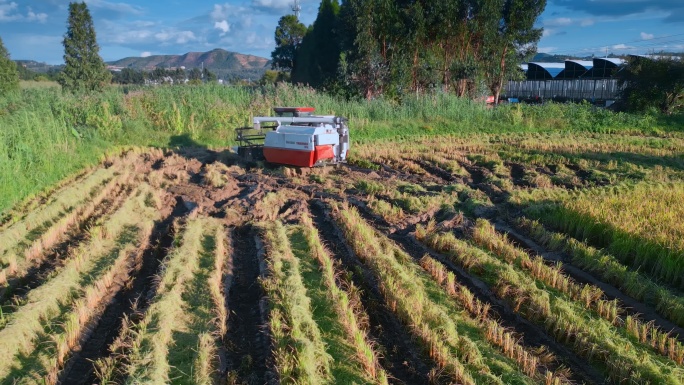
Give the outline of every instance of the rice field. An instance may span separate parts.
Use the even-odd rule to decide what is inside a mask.
[[[177,149],[127,148],[5,211],[0,220],[0,373],[2,384],[388,384],[684,384],[684,297],[682,290],[682,155],[684,143],[679,135],[653,136],[595,134],[582,139],[556,132],[544,134],[488,134],[419,138],[382,145],[356,144],[348,165],[302,169],[246,162],[230,151],[191,147]]]

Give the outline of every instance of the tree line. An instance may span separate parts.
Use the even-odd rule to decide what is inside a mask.
[[[370,99],[378,95],[400,98],[403,94],[424,92],[431,89],[439,89],[461,96],[475,96],[479,88],[485,87],[492,95],[498,96],[505,80],[521,76],[518,64],[534,55],[543,29],[535,27],[535,22],[545,8],[546,0],[346,0],[341,4],[336,0],[322,0],[316,20],[307,29],[291,15],[282,18],[276,30],[276,49],[272,55],[274,68],[291,72],[291,81],[329,90],[338,90]]]
[[[535,22],[545,8],[546,0],[344,0],[341,5],[337,0],[322,0],[314,23],[306,28],[294,15],[283,16],[279,21],[275,31],[276,48],[272,53],[274,71],[268,72],[261,83],[289,81],[349,97],[363,97],[369,99],[380,96],[401,100],[404,95],[439,90],[463,97],[476,97],[483,89],[497,100],[505,81],[523,76],[517,65],[534,54],[543,29],[535,27]],[[207,70],[157,69],[145,72],[127,68],[112,75],[101,58],[91,15],[84,2],[69,3],[69,14],[63,42],[65,67],[57,74],[52,74],[66,92],[98,92],[113,81],[122,84],[142,84],[146,81],[182,83],[187,79],[192,83],[215,80],[215,76]],[[654,108],[669,114],[684,109],[684,61],[680,58],[648,60],[633,58],[619,76],[624,104],[629,111],[644,111]],[[0,38],[0,94],[19,89],[19,79],[30,75],[25,68],[17,68]]]

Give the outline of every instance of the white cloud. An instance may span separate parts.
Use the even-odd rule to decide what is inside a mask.
[[[228,7],[230,6],[226,5],[225,8],[223,5],[215,4],[213,9],[210,15],[213,20],[217,20],[226,19],[228,15],[227,16]]]
[[[123,31],[119,30],[116,32],[111,31],[110,33],[102,34],[103,38],[102,37],[103,41],[110,43],[121,44],[129,44],[144,43],[149,41],[153,36],[153,32],[148,30],[127,30]]]
[[[580,25],[580,26],[584,27],[593,25],[595,24],[595,20],[590,18],[589,19],[585,19],[581,20]]]
[[[34,13],[31,7],[26,7],[27,11],[25,15],[21,12],[16,2],[7,2],[7,0],[0,0],[0,22],[20,21],[45,23],[47,19],[48,15],[45,13]]]
[[[228,20],[221,20],[223,21],[218,21],[214,23],[214,28],[217,29],[221,30],[223,32],[219,35],[222,36],[223,36],[230,31],[230,24],[226,21]]]
[[[84,0],[88,5],[94,8],[99,8],[111,11],[123,13],[136,14],[141,14],[143,10],[139,7],[133,6],[129,4],[120,2],[116,3],[103,0]]]
[[[0,21],[13,21],[21,18],[22,16],[16,12],[18,7],[17,3],[13,2],[8,3],[4,0],[0,0]]]
[[[27,20],[30,21],[36,21],[40,23],[45,23],[47,19],[48,15],[45,13],[34,13],[32,9],[28,6]]]
[[[252,25],[252,18],[249,16],[244,16],[241,21],[243,26],[246,28],[250,28]]]
[[[252,5],[258,8],[264,8],[276,10],[289,9],[292,4],[292,0],[252,0]]]
[[[613,45],[611,48],[615,50],[623,50],[635,48],[624,44],[615,44],[617,45]]]
[[[152,54],[151,52],[147,51],[140,53],[140,57],[146,58],[147,57],[151,56]]]
[[[555,29],[549,28],[544,28],[543,33],[542,31],[542,36],[545,37],[551,36],[554,35],[555,31]]]
[[[557,47],[549,46],[547,47],[539,47],[537,48],[537,52],[542,53],[551,53],[557,50],[559,48]]]
[[[192,41],[196,41],[198,39],[192,31],[182,31],[168,30],[164,30],[153,35],[157,40],[163,43],[169,43],[184,44]]]
[[[555,26],[567,26],[573,24],[573,20],[569,18],[554,18],[556,19],[551,19],[544,21],[544,25]]]
[[[654,34],[644,33],[646,32],[641,32],[641,34],[640,35],[642,40],[650,40],[654,38]]]

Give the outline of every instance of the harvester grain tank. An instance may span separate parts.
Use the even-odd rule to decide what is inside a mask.
[[[324,164],[334,164],[346,162],[347,153],[349,149],[349,130],[344,117],[330,116],[320,116],[312,115],[314,109],[310,107],[275,107],[276,116],[258,117],[253,117],[253,127],[238,128],[236,131],[239,144],[238,151],[241,155],[258,156],[262,154],[266,161],[270,163],[304,167],[311,167]]]

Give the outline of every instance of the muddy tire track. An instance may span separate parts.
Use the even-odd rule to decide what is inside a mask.
[[[236,227],[233,231],[232,237],[233,263],[232,282],[228,296],[228,308],[230,312],[228,318],[228,330],[225,343],[225,367],[222,374],[222,382],[227,381],[231,383],[260,385],[266,383],[271,384],[278,383],[271,369],[272,365],[270,335],[266,331],[268,327],[268,318],[265,303],[265,295],[259,279],[265,268],[259,257],[259,251],[253,228],[249,224]]]

